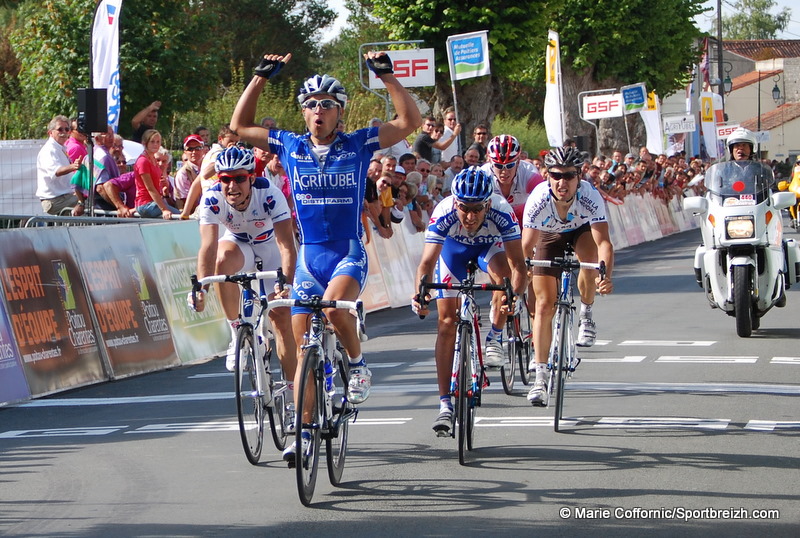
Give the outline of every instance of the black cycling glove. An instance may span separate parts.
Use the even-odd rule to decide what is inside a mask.
[[[366,66],[378,76],[385,74],[393,74],[393,67],[392,62],[387,53],[373,59],[371,58],[366,58]]]
[[[285,62],[263,58],[262,58],[258,66],[254,70],[254,75],[268,79],[273,78],[281,69],[285,64]]]

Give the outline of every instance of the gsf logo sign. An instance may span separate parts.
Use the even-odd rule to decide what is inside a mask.
[[[583,119],[596,119],[612,117],[618,117],[623,115],[621,94],[618,93],[614,94],[588,95],[583,97],[582,115]]]
[[[389,51],[388,54],[392,61],[394,74],[404,87],[422,87],[435,85],[435,72],[434,49],[421,49]],[[375,74],[369,71],[369,87],[372,89],[385,88],[384,84]]]
[[[726,140],[731,133],[739,127],[739,123],[735,125],[717,125],[717,138],[721,140]]]

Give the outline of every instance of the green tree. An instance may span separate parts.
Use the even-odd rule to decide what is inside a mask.
[[[775,15],[769,13],[777,4],[772,0],[739,0],[732,3],[734,14],[728,16],[722,15],[722,31],[723,39],[734,40],[746,40],[775,39],[778,32],[785,30],[791,20],[791,9],[785,8]],[[712,25],[712,36],[717,34],[716,19]]]

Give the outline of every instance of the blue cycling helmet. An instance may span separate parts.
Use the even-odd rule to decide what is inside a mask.
[[[217,173],[226,171],[230,171],[242,169],[252,172],[255,168],[255,159],[252,150],[232,146],[222,151],[216,156],[215,169]]]
[[[458,201],[470,203],[486,202],[491,196],[493,192],[493,183],[491,177],[478,167],[474,166],[462,170],[454,179],[450,190]]]
[[[343,109],[347,103],[348,96],[343,86],[337,79],[326,74],[322,75],[314,75],[305,81],[299,91],[297,98],[300,104],[310,97],[319,94],[328,94],[334,97],[339,103]]]

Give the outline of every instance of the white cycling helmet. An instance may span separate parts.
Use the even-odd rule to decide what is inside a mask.
[[[751,150],[751,156],[755,151],[757,140],[755,134],[751,131],[745,128],[739,127],[732,132],[728,137],[726,143],[730,154],[732,155],[733,145],[739,143],[749,143]]]
[[[297,97],[298,101],[301,105],[305,100],[314,95],[321,94],[328,94],[332,96],[339,102],[343,109],[346,105],[347,101],[347,95],[345,90],[341,83],[335,78],[325,74],[323,75],[315,75],[304,82],[300,89]]]

